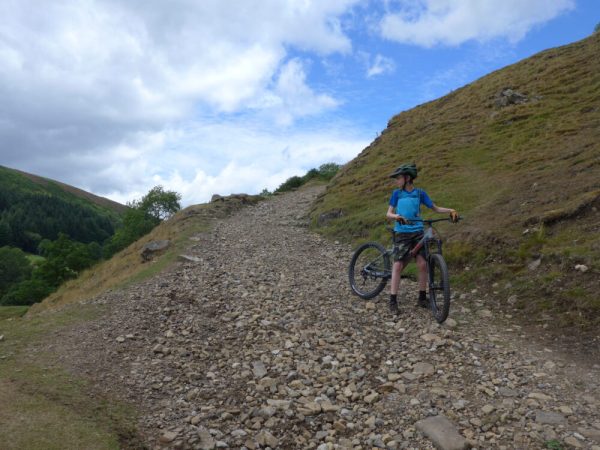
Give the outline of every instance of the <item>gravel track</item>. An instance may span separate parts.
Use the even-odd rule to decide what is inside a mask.
[[[197,261],[179,262],[170,270],[125,291],[104,294],[91,302],[108,305],[106,315],[67,331],[59,338],[63,364],[93,380],[98,389],[127,399],[141,410],[140,429],[148,448],[212,449],[217,448],[351,448],[430,449],[434,448],[535,449],[555,440],[565,448],[600,449],[600,366],[597,361],[575,364],[567,356],[529,340],[518,327],[497,322],[477,293],[455,294],[448,323],[439,327],[428,312],[416,307],[416,286],[403,280],[400,317],[388,313],[386,291],[375,302],[364,302],[349,292],[346,272],[352,249],[307,231],[307,211],[322,188],[314,187],[271,198],[216,223],[212,231],[194,237],[186,253]],[[452,433],[436,439],[436,424],[430,419],[441,416],[449,420]]]

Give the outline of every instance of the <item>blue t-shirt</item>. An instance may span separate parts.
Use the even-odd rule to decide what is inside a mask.
[[[415,188],[410,192],[399,189],[394,190],[390,199],[389,205],[395,208],[396,213],[402,216],[409,221],[422,218],[420,216],[420,206],[423,204],[429,208],[433,208],[433,202],[424,190]],[[415,222],[411,224],[407,224],[403,225],[396,221],[394,228],[395,232],[409,233],[422,231],[424,227],[422,222]]]

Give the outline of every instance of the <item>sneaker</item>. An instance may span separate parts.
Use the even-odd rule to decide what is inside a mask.
[[[389,308],[391,313],[395,315],[399,315],[399,310],[397,300],[394,299],[390,299],[389,302]]]

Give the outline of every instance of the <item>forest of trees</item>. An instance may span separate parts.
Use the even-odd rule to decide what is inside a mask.
[[[129,207],[122,216],[67,193],[44,190],[22,176],[4,171],[0,175],[0,305],[29,305],[40,301],[59,287],[64,281],[76,277],[81,271],[90,267],[102,259],[108,258],[149,232],[158,224],[180,209],[180,195],[172,191],[166,191],[160,186],[154,187],[141,200],[128,203]]]
[[[93,242],[102,242],[112,235],[120,219],[116,213],[110,213],[91,206],[63,198],[43,192],[33,192],[7,188],[0,177],[0,246],[9,246],[16,247],[28,252],[35,253],[40,242],[44,239],[54,240],[58,238],[59,233],[65,233],[75,240],[86,243]]]

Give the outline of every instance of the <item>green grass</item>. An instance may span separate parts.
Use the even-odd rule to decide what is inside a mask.
[[[0,343],[0,429],[0,440],[3,448],[14,450],[142,448],[137,444],[135,427],[136,413],[134,409],[113,399],[90,395],[91,389],[86,381],[68,373],[57,364],[55,355],[47,351],[39,351],[39,344],[53,338],[55,332],[69,325],[96,317],[102,310],[88,306],[67,307],[62,311],[29,318],[21,317],[26,308],[14,307],[0,308],[0,334],[5,336]],[[31,353],[32,346],[36,346],[36,351]]]
[[[562,445],[559,440],[554,439],[546,442],[545,443],[545,448],[549,450],[563,450],[564,447]]]
[[[543,52],[528,59],[492,73],[442,98],[401,113],[391,119],[386,130],[358,156],[340,169],[311,211],[311,228],[330,238],[356,245],[371,240],[389,243],[385,214],[394,183],[386,176],[402,162],[416,162],[419,168],[418,187],[424,188],[437,205],[455,208],[466,219],[457,225],[444,225],[439,228],[445,240],[445,253],[457,287],[467,289],[478,283],[511,282],[515,287],[513,293],[528,299],[528,313],[533,317],[538,306],[555,314],[558,321],[590,329],[600,324],[600,310],[595,299],[600,288],[600,277],[594,276],[600,269],[600,236],[597,225],[600,221],[600,144],[597,131],[600,127],[600,58],[600,33],[579,42]],[[495,98],[502,89],[508,86],[531,97],[528,103],[500,108],[494,105]],[[319,215],[341,208],[343,215],[321,227],[317,225]],[[587,275],[572,271],[576,264],[586,264],[590,269]],[[531,261],[541,257],[542,267],[532,272],[527,267]],[[565,292],[578,286],[586,292],[566,298]],[[558,271],[562,274],[549,280],[545,275],[549,271]],[[425,217],[437,216],[424,209]]]
[[[121,284],[116,286],[117,289],[126,287],[140,282],[162,272],[176,261],[178,257],[189,243],[189,239],[192,235],[210,230],[209,224],[201,223],[178,234],[177,238],[163,254],[146,264],[144,268],[132,276]]]
[[[9,319],[21,317],[26,313],[30,306],[0,306],[0,321],[5,319]]]

